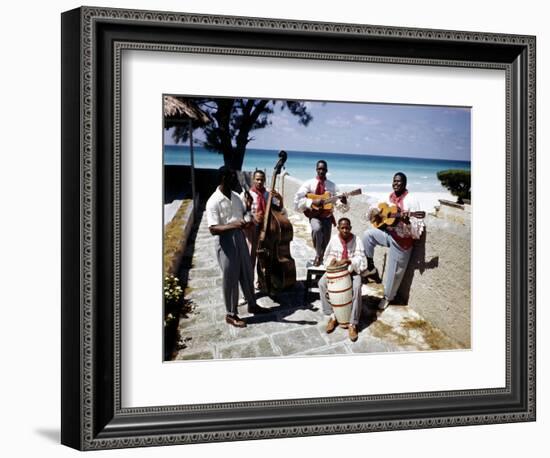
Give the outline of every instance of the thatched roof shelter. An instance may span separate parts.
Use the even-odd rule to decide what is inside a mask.
[[[196,125],[202,125],[210,123],[212,121],[208,114],[202,110],[189,99],[182,98],[166,95],[164,98],[164,115],[165,121],[174,122],[187,122],[190,120]]]
[[[191,184],[193,200],[196,203],[195,173],[193,139],[193,132],[194,128],[203,126],[213,121],[208,114],[200,109],[193,101],[184,97],[178,97],[165,95],[163,100],[164,122],[166,128],[184,124],[188,124],[190,158],[191,164]],[[196,217],[196,205],[193,205],[193,211]]]

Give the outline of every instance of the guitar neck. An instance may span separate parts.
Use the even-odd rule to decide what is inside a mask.
[[[344,196],[343,194],[341,195],[333,196],[329,198],[324,200],[325,205],[326,204],[330,203],[334,203],[339,199]]]
[[[425,216],[425,212],[423,211],[405,211],[407,212],[402,212],[392,213],[387,216],[387,218],[406,217],[424,218]]]
[[[346,192],[333,196],[328,199],[325,200],[326,203],[334,203],[339,199],[343,197],[353,196],[356,195],[361,194],[361,189],[357,189],[355,190],[350,192]]]

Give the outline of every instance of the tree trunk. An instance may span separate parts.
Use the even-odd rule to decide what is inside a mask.
[[[223,153],[224,161],[224,165],[236,171],[241,171],[244,160],[245,149],[233,148],[229,151],[224,151]]]
[[[245,146],[241,148],[239,147],[235,148],[233,152],[233,166],[234,170],[238,170],[238,171],[242,170],[243,165],[246,146]]]

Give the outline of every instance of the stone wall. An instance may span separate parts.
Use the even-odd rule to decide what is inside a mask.
[[[458,223],[464,225],[470,225],[471,219],[471,206],[467,204],[463,205],[451,201],[445,200],[439,200],[440,205],[439,206],[437,213],[438,218],[440,218]]]
[[[284,203],[285,208],[289,209],[293,209],[294,204],[293,203],[294,196],[298,190],[301,184],[301,181],[289,175],[282,174],[279,178],[277,182],[277,188],[279,192],[283,195]]]
[[[415,244],[404,280],[398,292],[398,300],[412,307],[422,315],[425,319],[468,348],[471,343],[471,240],[470,221],[460,224],[453,218],[449,219],[437,212],[436,216],[428,215],[425,222],[426,228],[424,236]]]

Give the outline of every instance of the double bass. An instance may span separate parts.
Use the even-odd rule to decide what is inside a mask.
[[[270,295],[293,286],[296,282],[296,271],[295,262],[290,253],[290,243],[293,238],[293,230],[292,225],[283,211],[281,197],[275,190],[276,180],[287,158],[287,152],[280,151],[278,161],[274,169],[263,221],[259,236],[259,241],[257,253],[259,265],[259,277],[260,289]],[[273,205],[273,196],[280,198],[280,205]]]

